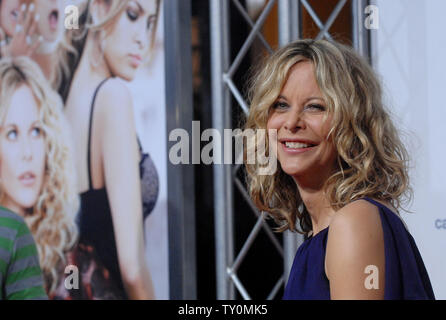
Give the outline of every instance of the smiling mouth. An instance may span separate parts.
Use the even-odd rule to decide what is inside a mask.
[[[314,144],[305,143],[297,142],[285,141],[281,143],[285,146],[285,148],[293,150],[293,149],[297,150],[302,149],[307,149],[317,146]]]

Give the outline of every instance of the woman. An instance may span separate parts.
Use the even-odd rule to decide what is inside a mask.
[[[76,128],[75,147],[77,152],[76,163],[80,183],[81,207],[79,220],[80,232],[80,242],[94,249],[100,260],[110,272],[110,281],[117,284],[116,298],[145,299],[154,298],[151,276],[145,260],[143,232],[143,210],[145,216],[152,210],[157,196],[157,178],[155,168],[149,157],[140,154],[133,118],[132,103],[129,91],[121,79],[129,81],[133,79],[137,70],[150,50],[159,9],[159,1],[151,0],[124,1],[110,0],[93,0],[88,2],[85,46],[72,81],[66,105],[66,115],[72,127]],[[145,189],[144,211],[141,199],[141,188]],[[145,183],[140,182],[141,177]]]
[[[297,251],[283,299],[435,299],[424,264],[413,239],[398,214],[402,201],[410,196],[407,166],[407,153],[389,116],[383,105],[380,84],[369,65],[351,49],[338,43],[325,41],[301,40],[290,44],[274,53],[268,60],[253,82],[251,109],[245,127],[253,129],[270,129],[272,133],[268,142],[277,146],[278,170],[272,175],[256,175],[257,165],[247,165],[251,198],[260,210],[268,211],[280,224],[280,230],[300,231],[309,236]],[[301,231],[295,226],[298,220]]]
[[[47,292],[51,295],[62,278],[65,260],[64,254],[73,247],[77,237],[77,231],[74,219],[78,206],[75,178],[68,140],[60,97],[48,85],[39,67],[27,57],[5,58],[0,61],[0,131],[0,204],[23,217],[36,241]]]
[[[65,89],[71,73],[70,65],[75,59],[77,54],[71,43],[71,39],[72,34],[65,29],[64,22],[64,11],[66,6],[73,1],[65,0],[3,0],[0,4],[1,16],[0,24],[3,30],[1,52],[2,56],[15,57],[25,55],[31,57],[34,61],[38,63],[46,78],[51,84],[54,90],[58,90],[63,98],[66,94]],[[14,25],[14,29],[10,28]]]

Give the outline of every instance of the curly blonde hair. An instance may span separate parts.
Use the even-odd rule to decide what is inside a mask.
[[[332,208],[336,211],[353,201],[365,197],[369,197],[388,202],[397,210],[402,208],[402,203],[411,199],[412,191],[409,184],[408,167],[408,154],[391,119],[390,113],[383,104],[381,86],[374,72],[367,62],[350,48],[334,41],[320,40],[300,40],[289,44],[267,57],[261,68],[252,79],[249,92],[250,104],[250,111],[245,124],[246,129],[266,129],[271,109],[282,89],[293,66],[302,61],[309,61],[314,64],[316,81],[328,106],[328,112],[333,115],[330,131],[328,137],[334,144],[337,154],[337,169],[327,180],[324,185],[324,190]],[[279,165],[275,175],[257,175],[258,165],[245,163],[250,196],[255,204],[260,210],[269,212],[279,225],[278,231],[289,230],[307,234],[312,230],[312,222],[301,198],[295,180],[283,171]],[[298,220],[300,225],[300,231],[296,226]]]
[[[63,106],[60,97],[50,86],[37,64],[25,56],[17,58],[8,58],[0,60],[0,97],[1,101],[0,114],[1,123],[3,124],[10,105],[10,99],[14,92],[22,85],[26,85],[31,89],[39,107],[39,115],[41,119],[45,143],[45,172],[41,190],[35,205],[26,212],[25,220],[36,242],[38,250],[41,267],[44,275],[47,292],[52,292],[56,287],[59,280],[58,271],[61,263],[65,263],[65,253],[73,247],[77,240],[78,231],[74,220],[78,209],[78,200],[74,170],[71,154],[71,147],[67,133],[67,124],[63,115]],[[3,191],[0,189],[0,202],[3,197]]]

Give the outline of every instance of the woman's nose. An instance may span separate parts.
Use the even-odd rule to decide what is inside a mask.
[[[294,132],[305,127],[305,123],[302,118],[302,113],[298,110],[293,110],[286,115],[286,120],[284,124],[284,128],[289,131]]]
[[[24,139],[22,142],[22,159],[26,161],[31,161],[33,156],[32,151],[31,141],[28,140],[30,139]]]
[[[134,37],[135,41],[138,45],[140,50],[145,50],[147,40],[144,39],[148,37],[147,36],[146,32],[147,32],[142,24],[141,24],[137,26],[138,30],[135,30],[135,35]]]

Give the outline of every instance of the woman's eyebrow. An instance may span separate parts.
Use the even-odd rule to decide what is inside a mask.
[[[325,100],[321,97],[310,97],[306,99],[305,102],[305,103],[310,101],[313,100],[319,100],[323,101]]]
[[[138,7],[139,11],[143,14],[145,13],[145,10],[144,9],[138,1],[135,0],[130,2],[134,2]]]
[[[0,126],[0,133],[4,133],[4,132],[9,130],[12,129],[16,129],[17,131],[17,125],[16,125],[13,123],[5,123],[1,125]]]
[[[319,100],[323,102],[325,101],[322,97],[318,97],[314,96],[315,97],[310,97],[306,99],[305,99],[304,103],[306,103],[312,100]],[[286,97],[282,95],[279,95],[276,100],[283,100],[288,101]]]

